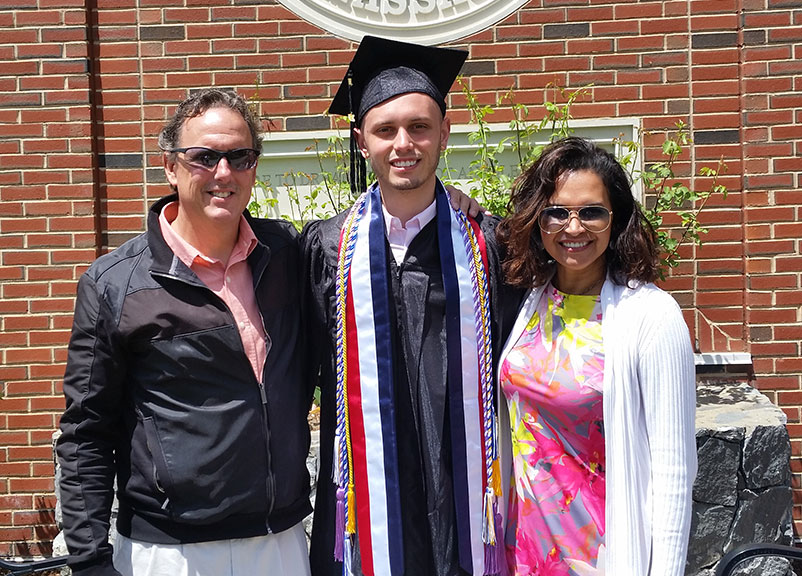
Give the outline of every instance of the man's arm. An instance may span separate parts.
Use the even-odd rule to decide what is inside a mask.
[[[445,185],[451,197],[451,203],[453,208],[462,210],[466,214],[475,219],[480,213],[490,216],[492,214],[483,208],[476,199],[464,193],[459,189],[451,185]]]
[[[60,485],[65,537],[71,556],[70,565],[75,576],[111,576],[120,574],[113,568],[111,558],[112,550],[108,540],[115,468],[114,452],[122,425],[120,414],[123,368],[119,346],[115,344],[116,327],[104,301],[93,280],[86,273],[79,281],[77,299],[63,387],[66,399],[66,410],[59,424],[62,432],[57,444],[57,452],[61,466]]]

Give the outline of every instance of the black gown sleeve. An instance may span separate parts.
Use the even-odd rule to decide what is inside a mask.
[[[300,285],[303,291],[302,304],[302,319],[306,335],[307,351],[307,368],[312,388],[320,386],[320,371],[323,358],[322,353],[326,337],[325,322],[325,294],[330,283],[324,264],[324,259],[319,234],[321,221],[312,221],[304,227],[301,237],[302,279]]]
[[[331,344],[330,333],[335,317],[334,291],[340,227],[336,221],[312,221],[304,227],[301,238],[301,250],[304,274],[303,314],[308,346],[308,370],[315,386],[320,387],[320,433],[319,468],[315,498],[313,524],[310,549],[311,576],[342,576],[342,564],[334,561],[334,538],[336,518],[336,488],[332,481],[334,435],[336,420],[335,398],[336,376],[334,369],[334,351]]]
[[[502,266],[505,255],[502,246],[496,241],[495,230],[501,219],[496,216],[488,216],[480,215],[478,219],[485,239],[488,257],[488,272],[491,296],[491,312],[494,372],[497,367],[499,357],[517,316],[518,311],[525,295],[525,290],[507,285],[504,281]]]

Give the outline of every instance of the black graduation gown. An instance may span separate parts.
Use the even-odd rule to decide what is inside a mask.
[[[397,430],[405,576],[463,576],[467,573],[459,568],[454,504],[452,492],[451,445],[447,405],[446,370],[445,297],[442,279],[437,236],[437,223],[435,218],[413,239],[402,263],[396,264],[388,243],[388,279],[391,301],[396,421]],[[321,393],[320,464],[310,555],[312,576],[341,576],[343,565],[334,561],[333,553],[336,512],[336,488],[332,481],[333,447],[336,416],[335,401],[336,377],[334,352],[336,330],[335,283],[339,237],[346,213],[327,220],[310,223],[301,236],[307,283],[305,315]],[[489,265],[494,358],[498,354],[515,317],[522,293],[499,285],[500,263],[494,232],[498,219],[480,216],[479,221],[486,241]],[[354,555],[354,566],[360,565],[357,551]]]

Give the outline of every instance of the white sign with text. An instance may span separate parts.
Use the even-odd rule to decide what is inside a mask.
[[[525,4],[529,0],[278,0],[286,7],[303,19],[337,36],[359,42],[364,35],[378,36],[426,45],[434,45],[463,38],[492,26]]]

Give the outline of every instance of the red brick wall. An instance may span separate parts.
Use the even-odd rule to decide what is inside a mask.
[[[274,1],[198,0],[183,8],[168,0],[7,0],[0,15],[0,426],[0,554],[35,552],[53,536],[53,487],[50,439],[63,405],[60,389],[76,279],[95,257],[141,230],[148,201],[165,193],[155,138],[163,121],[188,90],[209,85],[233,87],[262,100],[262,112],[276,130],[329,127],[323,113],[352,53],[352,45],[301,21]],[[802,316],[800,236],[802,209],[802,11],[797,0],[676,0],[672,1],[534,0],[507,20],[456,45],[470,47],[470,58],[464,70],[473,90],[489,105],[512,85],[519,100],[536,108],[545,99],[549,82],[571,89],[593,82],[590,96],[573,107],[575,117],[637,116],[643,119],[648,160],[655,160],[665,133],[680,119],[691,125],[696,143],[682,159],[680,170],[692,185],[704,186],[705,180],[690,175],[725,158],[728,197],[712,199],[701,218],[710,229],[703,247],[684,249],[685,261],[665,283],[681,303],[700,351],[744,351],[752,353],[759,387],[786,410],[792,439],[797,522],[802,522]],[[459,94],[452,96],[454,121],[468,121]]]

